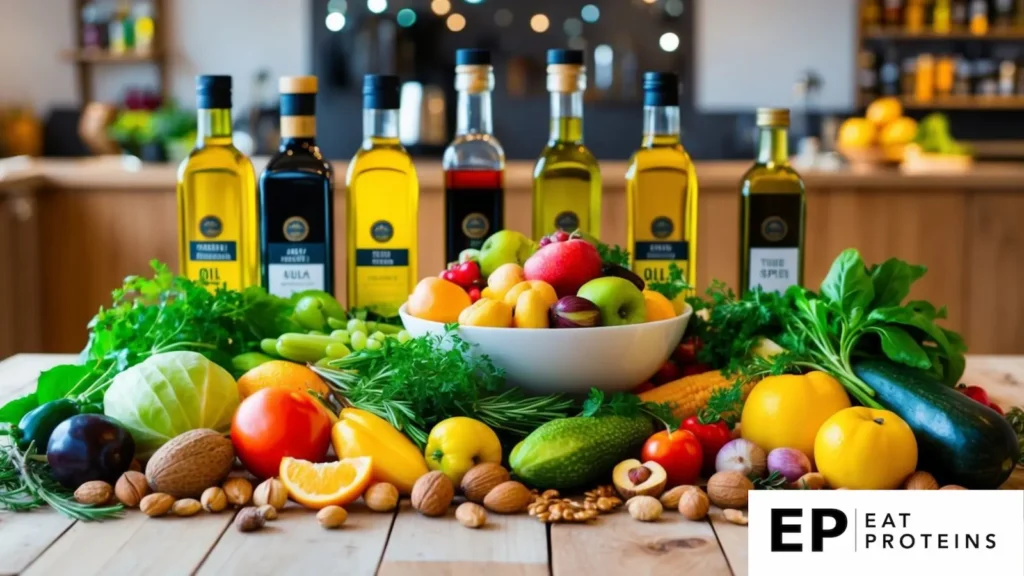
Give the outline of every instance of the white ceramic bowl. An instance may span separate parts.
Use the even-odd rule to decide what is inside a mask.
[[[669,357],[680,341],[693,312],[688,304],[683,313],[675,318],[642,324],[608,327],[561,329],[532,329],[469,327],[459,327],[459,336],[473,346],[474,354],[487,354],[496,366],[505,370],[509,382],[535,394],[563,393],[573,395],[585,395],[592,386],[607,392],[629,391],[653,376]],[[404,303],[399,312],[406,329],[413,337],[444,333],[444,324],[417,318],[408,314]]]

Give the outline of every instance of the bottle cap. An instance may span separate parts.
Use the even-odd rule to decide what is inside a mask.
[[[576,65],[584,66],[584,52],[579,50],[555,49],[551,49],[547,51],[547,65],[559,64]]]
[[[491,55],[490,51],[481,49],[460,49],[456,51],[456,66],[464,66],[491,65]]]
[[[318,78],[315,76],[284,76],[279,79],[279,90],[281,94],[315,94],[318,90]]]
[[[197,108],[202,109],[230,109],[232,106],[232,77],[224,75],[201,75],[196,78],[197,94]]]
[[[558,93],[568,93],[585,91],[586,86],[586,73],[584,63],[584,52],[576,50],[552,49],[547,51],[547,88],[549,92]]]
[[[678,76],[673,73],[651,72],[645,72],[643,76],[644,106],[679,106],[679,85]]]
[[[363,109],[398,109],[400,105],[400,83],[397,76],[368,74],[364,77],[363,90]]]
[[[790,113],[789,109],[781,108],[758,108],[756,114],[756,122],[758,127],[768,127],[787,128],[790,124]]]

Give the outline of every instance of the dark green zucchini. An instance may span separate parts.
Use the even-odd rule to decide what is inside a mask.
[[[883,406],[903,418],[914,432],[919,448],[919,469],[930,472],[943,484],[955,484],[971,489],[994,489],[1003,484],[1013,471],[1019,456],[1019,448],[1014,430],[1001,415],[951,388],[929,374],[909,367],[885,361],[870,360],[857,363],[853,366],[855,374],[877,393],[876,400]]]
[[[34,409],[23,416],[18,425],[19,447],[24,450],[34,443],[36,450],[38,454],[45,454],[50,437],[57,426],[65,420],[80,413],[79,407],[70,399],[58,399],[46,403]]]

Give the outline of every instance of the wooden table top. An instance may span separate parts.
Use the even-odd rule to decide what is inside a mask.
[[[312,512],[291,505],[261,532],[243,534],[232,528],[232,513],[200,514],[190,518],[149,518],[131,509],[123,519],[99,523],[76,523],[47,508],[29,513],[0,513],[0,575],[29,574],[127,574],[296,574],[479,575],[672,574],[747,575],[747,528],[727,523],[715,509],[707,521],[691,522],[670,511],[658,523],[637,523],[624,510],[602,517],[588,525],[554,525],[549,528],[527,515],[505,516],[490,513],[487,527],[475,531],[462,527],[454,518],[453,508],[445,519],[428,519],[411,510],[406,501],[396,514],[372,513],[359,504],[348,507],[351,516],[340,530],[321,530]],[[1024,357],[977,356],[969,359],[966,381],[984,386],[1001,406],[1024,405]],[[32,390],[39,372],[57,364],[75,361],[72,355],[18,355],[0,363],[0,404]],[[1019,468],[1004,488],[1024,488],[1024,472]]]

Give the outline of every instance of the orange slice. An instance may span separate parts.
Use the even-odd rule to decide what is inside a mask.
[[[371,480],[372,462],[370,457],[347,458],[336,462],[315,463],[304,460],[285,457],[281,463],[279,472],[281,481],[287,489],[291,499],[308,508],[321,509],[330,505],[343,506],[359,498],[367,488]]]

